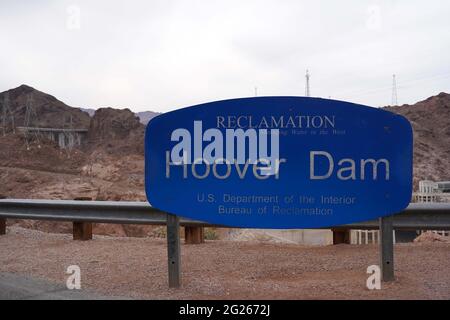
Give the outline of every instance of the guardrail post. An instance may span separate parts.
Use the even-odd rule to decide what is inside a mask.
[[[395,280],[394,273],[394,255],[393,232],[393,220],[392,216],[379,218],[380,240],[380,265],[382,277],[382,280],[387,282]]]
[[[92,240],[93,237],[92,232],[92,223],[88,222],[73,222],[73,240],[79,240],[83,241]],[[90,197],[77,197],[73,200],[80,201],[90,201],[93,199]]]
[[[84,222],[73,222],[73,240],[82,240],[80,241],[92,240],[92,223]]]
[[[6,233],[6,218],[0,218],[0,235],[5,235]],[[0,195],[0,199],[6,199],[6,196],[2,195]]]
[[[5,235],[6,233],[6,218],[0,218],[0,235]]]
[[[181,284],[181,263],[180,240],[180,234],[179,217],[175,215],[167,214],[167,239],[168,261],[168,270],[169,288],[179,288]]]
[[[348,229],[338,228],[334,228],[332,229],[333,235],[333,245],[342,244],[350,244],[350,230]]]
[[[199,244],[204,243],[204,228],[202,227],[187,227],[186,225],[185,230],[185,243],[188,244]]]

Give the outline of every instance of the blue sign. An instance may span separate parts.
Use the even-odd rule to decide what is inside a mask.
[[[147,198],[151,205],[161,210],[180,216],[226,226],[265,228],[319,228],[370,220],[399,212],[409,204],[412,191],[412,128],[407,119],[399,115],[380,109],[339,101],[315,98],[291,97],[257,97],[213,102],[185,108],[160,115],[152,119],[146,128],[145,147],[145,177]]]

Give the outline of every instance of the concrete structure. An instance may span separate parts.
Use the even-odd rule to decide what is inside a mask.
[[[427,180],[419,181],[419,191],[414,193],[413,194],[412,202],[421,203],[450,202],[450,181],[444,181],[438,182]],[[351,230],[351,244],[377,244],[379,241],[379,232],[376,230]],[[415,231],[402,231],[402,234],[397,234],[405,241],[409,241],[418,235],[429,230],[419,230]],[[443,235],[448,235],[448,231],[430,230],[433,232]],[[394,242],[395,244],[396,235],[394,232]]]
[[[328,230],[266,230],[266,234],[290,242],[303,244],[322,245],[333,244],[333,233]],[[445,181],[437,182],[425,180],[419,182],[419,191],[413,194],[412,202],[422,203],[437,202],[450,202],[450,181]],[[378,244],[380,240],[379,230],[350,230],[350,244]],[[415,231],[394,231],[393,238],[393,242],[409,242],[426,230],[419,230]],[[439,231],[431,230],[434,232],[443,235],[449,235],[448,231]]]
[[[421,203],[432,202],[450,202],[450,181],[444,181],[436,182],[428,180],[424,180],[419,182],[419,192],[413,194],[413,202]],[[432,230],[432,232],[442,235],[449,235],[449,232],[440,230]],[[427,231],[428,230],[421,230],[420,233]]]
[[[252,229],[257,230],[268,236],[283,242],[289,242],[298,244],[315,245],[329,245],[333,244],[333,233],[331,230],[321,229],[263,229]]]
[[[69,129],[51,128],[29,127],[17,127],[17,131],[24,134],[30,134],[37,135],[41,136],[58,143],[59,147],[63,149],[67,148],[71,148],[76,146],[80,146],[86,138],[88,130],[86,129]]]
[[[437,182],[426,180],[419,182],[419,192],[413,194],[413,202],[423,203],[426,202],[450,202],[450,181],[445,181]]]

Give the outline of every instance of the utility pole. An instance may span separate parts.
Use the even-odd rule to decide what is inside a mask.
[[[396,76],[397,75],[393,74],[392,92],[392,99],[391,104],[392,106],[396,106],[398,105],[397,90]]]
[[[255,87],[254,89],[255,97],[259,96],[258,95],[258,87]]]
[[[308,70],[306,70],[306,74],[305,76],[306,80],[305,91],[305,95],[306,97],[310,97],[310,75]]]
[[[2,132],[4,137],[6,135],[8,123],[7,122],[8,116],[9,116],[11,124],[12,132],[15,133],[14,116],[14,115],[10,107],[9,92],[5,92],[4,95],[4,99],[2,109]]]
[[[31,92],[27,97],[24,124],[24,131],[27,150],[31,149],[30,148],[29,142],[31,141],[29,131],[30,128],[33,135],[38,144],[38,148],[40,148],[40,145],[38,133],[36,128],[31,128],[31,124],[33,123],[33,120],[37,120],[37,115],[33,105],[33,96]]]

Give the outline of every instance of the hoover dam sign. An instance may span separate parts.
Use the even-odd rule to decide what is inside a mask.
[[[412,131],[410,123],[404,117],[380,109],[339,101],[314,98],[290,97],[257,97],[213,102],[182,109],[160,115],[152,119],[147,126],[145,141],[145,178],[147,198],[151,205],[166,212],[189,218],[227,226],[263,228],[318,228],[369,220],[399,212],[410,203],[412,188]]]

